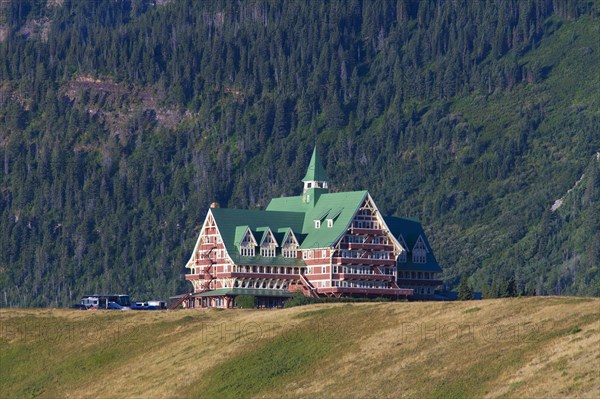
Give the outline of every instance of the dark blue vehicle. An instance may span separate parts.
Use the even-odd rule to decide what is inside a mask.
[[[136,302],[131,308],[134,310],[165,310],[167,309],[167,305],[165,301],[150,300],[152,301]]]

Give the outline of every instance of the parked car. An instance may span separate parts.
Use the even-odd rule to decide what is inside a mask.
[[[122,310],[125,308],[119,304],[115,302],[109,301],[107,306],[106,309],[113,310]]]
[[[163,310],[167,309],[167,305],[165,301],[151,300],[150,301],[146,301],[136,302],[132,307],[133,310]]]

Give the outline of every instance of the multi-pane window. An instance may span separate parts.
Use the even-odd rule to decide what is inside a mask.
[[[263,239],[260,246],[260,255],[264,257],[276,257],[276,251],[277,243],[272,234],[270,230],[267,230],[266,234]]]
[[[295,258],[297,257],[298,247],[298,243],[294,235],[290,232],[287,238],[283,244],[282,247],[282,256],[288,258]]]
[[[406,263],[407,261],[406,251],[402,251],[398,257],[398,262],[401,263]]]
[[[413,262],[416,263],[426,263],[426,255],[425,251],[419,250],[413,252]]]
[[[261,246],[261,256],[268,257],[275,257],[275,247],[273,246],[266,246],[268,247],[263,246],[262,248]]]
[[[240,255],[245,256],[255,256],[255,248],[253,247],[240,247]]]
[[[420,237],[413,249],[412,259],[413,263],[426,263],[426,248],[424,243],[422,239]]]
[[[283,257],[290,258],[296,258],[297,256],[297,246],[295,245],[289,245],[284,247],[283,246],[282,253]]]
[[[248,229],[245,235],[240,244],[240,255],[243,256],[255,256],[255,247],[256,243],[253,238],[249,230]]]

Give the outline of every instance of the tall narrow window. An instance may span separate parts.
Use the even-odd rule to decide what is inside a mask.
[[[402,251],[398,257],[398,262],[401,263],[406,263],[407,261],[406,251]]]
[[[420,236],[413,248],[412,259],[413,263],[425,263],[427,262],[426,257],[426,251],[427,253],[426,247],[421,237]]]

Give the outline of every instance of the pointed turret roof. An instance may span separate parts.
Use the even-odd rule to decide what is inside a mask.
[[[325,170],[322,164],[315,145],[311,159],[305,176],[302,180],[303,182],[308,181],[327,181],[327,178]]]

